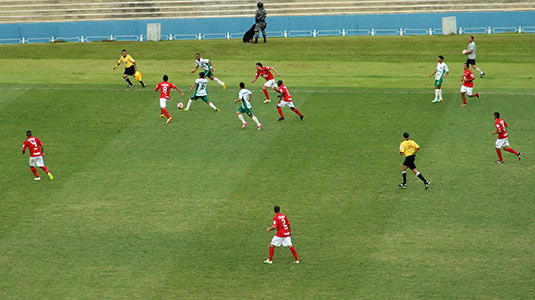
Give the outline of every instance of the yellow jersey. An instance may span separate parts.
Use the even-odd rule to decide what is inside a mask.
[[[125,57],[121,56],[116,66],[119,66],[122,62],[125,66],[125,68],[128,68],[134,65],[135,64],[135,60],[129,55],[127,54]]]
[[[403,141],[400,145],[399,151],[405,155],[405,157],[410,156],[415,154],[416,149],[418,149],[420,148],[418,144],[415,141],[411,140],[406,140],[408,141]]]

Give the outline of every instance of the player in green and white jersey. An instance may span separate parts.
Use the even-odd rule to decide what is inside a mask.
[[[226,84],[216,77],[214,75],[212,72],[213,70],[212,62],[208,59],[201,58],[200,54],[196,53],[195,55],[196,61],[195,60],[196,65],[194,71],[193,69],[191,73],[195,73],[198,69],[200,66],[201,68],[205,74],[205,78],[209,78],[215,82],[221,85],[223,89],[226,89]]]
[[[190,98],[186,107],[185,111],[189,111],[191,105],[193,101],[193,100],[197,100],[200,99],[206,103],[213,109],[217,112],[221,111],[211,102],[207,96],[207,85],[209,82],[209,80],[205,78],[205,76],[204,72],[200,72],[199,74],[199,78],[195,80],[195,82],[190,89],[193,93],[192,97]],[[194,90],[195,87],[195,92]]]
[[[428,77],[433,77],[431,76],[435,75],[435,98],[432,102],[436,103],[437,102],[442,102],[443,100],[442,95],[442,91],[441,86],[445,78],[449,73],[449,70],[447,66],[444,62],[444,57],[440,55],[439,55],[437,59],[438,63],[437,62],[436,70]]]
[[[257,126],[257,130],[261,130],[262,125],[256,117],[253,112],[252,106],[250,102],[254,94],[249,90],[245,88],[245,84],[242,82],[238,85],[240,86],[239,97],[233,102],[236,103],[241,102],[241,105],[236,112],[237,117],[242,121],[242,129],[246,127],[247,123],[244,118],[242,114],[245,113],[254,121],[256,122]]]

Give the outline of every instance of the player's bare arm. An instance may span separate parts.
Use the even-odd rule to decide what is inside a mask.
[[[416,148],[414,154],[418,153],[420,149],[421,148]]]
[[[267,229],[268,233],[269,232],[276,229],[278,227],[275,226],[273,226]]]
[[[258,79],[258,76],[259,78],[258,73],[255,78],[250,82],[253,83]]]
[[[193,89],[196,85],[196,83],[195,83],[191,86],[190,91],[193,92]]]
[[[449,73],[449,71],[447,71],[444,75],[443,79],[444,78],[447,77]]]
[[[277,70],[273,67],[270,68],[275,72],[278,77],[280,76],[280,75]]]
[[[216,71],[214,69],[211,61],[209,61],[209,65],[211,70],[214,71]]]
[[[180,96],[184,96],[184,93],[179,89],[181,88],[176,87],[174,88],[182,95]]]
[[[137,68],[137,66],[135,62],[133,62],[133,64],[135,71],[139,70]]]
[[[430,78],[434,75],[436,74],[436,69],[434,72],[429,75],[429,79]]]

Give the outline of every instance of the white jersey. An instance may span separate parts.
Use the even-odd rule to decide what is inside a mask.
[[[468,51],[473,50],[473,52],[469,54],[468,55],[468,59],[476,59],[476,46],[475,41],[474,43],[473,41],[468,44],[468,48],[467,49]]]
[[[241,100],[241,104],[242,108],[252,109],[252,106],[250,102],[250,95],[253,93],[249,90],[244,88],[239,91],[239,99]]]
[[[196,65],[197,67],[201,67],[204,71],[209,71],[210,69],[210,64],[209,66],[210,60],[208,59],[201,58],[198,60],[196,60]]]
[[[444,78],[446,72],[449,72],[449,70],[447,66],[444,62],[440,63],[441,62],[437,63],[436,71],[436,75],[435,79],[438,80],[440,80]]]
[[[196,86],[195,93],[194,91],[194,96],[207,96],[207,85],[209,81],[208,79],[204,78],[199,78],[195,80]]]

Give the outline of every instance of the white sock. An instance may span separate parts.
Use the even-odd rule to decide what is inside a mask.
[[[437,89],[435,89],[435,100],[438,100],[439,98],[439,90]]]
[[[218,108],[211,102],[210,101],[209,106],[215,110]]]
[[[481,74],[484,73],[477,67],[476,66],[476,70]]]
[[[241,122],[245,124],[246,122],[242,114],[241,114],[237,115],[237,116]]]
[[[223,85],[222,81],[220,80],[216,77],[214,77],[213,81],[221,85]]]
[[[188,103],[186,107],[186,110],[190,110],[189,109],[192,103],[192,99],[189,99]]]
[[[257,126],[260,126],[260,123],[256,116],[253,115],[252,118],[252,120],[256,122]]]
[[[442,100],[443,100],[442,95],[442,90],[440,89],[438,89],[439,93],[438,92],[439,96],[439,99]]]

